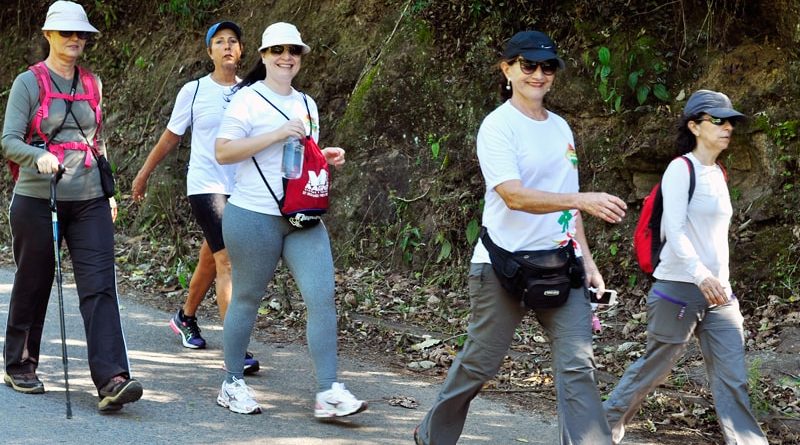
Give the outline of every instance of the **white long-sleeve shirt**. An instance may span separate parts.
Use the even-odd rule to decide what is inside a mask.
[[[694,166],[696,183],[691,202],[687,202],[690,180],[690,172],[684,160],[679,158],[674,159],[667,168],[662,179],[663,206],[664,210],[661,225],[661,235],[666,241],[660,255],[660,261],[653,275],[657,279],[688,282],[698,285],[707,278],[712,276],[717,278],[730,296],[728,231],[733,211],[723,170],[717,164],[710,166],[703,165],[690,152],[687,156]]]

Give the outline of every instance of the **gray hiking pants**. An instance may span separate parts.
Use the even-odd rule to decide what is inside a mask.
[[[436,401],[419,426],[419,439],[426,445],[454,445],[459,438],[465,422],[471,400],[477,395],[484,383],[495,376],[509,348],[516,328],[528,310],[501,287],[490,264],[476,264],[472,263],[469,276],[469,293],[471,301],[471,320],[468,329],[468,338],[450,369]],[[535,310],[536,317],[547,333],[552,351],[555,379],[561,444],[605,445],[610,443],[610,431],[603,414],[602,406],[594,378],[595,366],[591,344],[591,309],[583,288],[572,290],[567,303],[559,308]]]
[[[643,400],[657,386],[664,381],[676,362],[683,354],[693,334],[698,338],[704,360],[717,415],[726,445],[743,445],[768,444],[765,436],[751,411],[747,389],[747,375],[744,357],[743,320],[738,301],[734,298],[726,304],[710,308],[698,287],[691,283],[658,280],[653,286],[647,298],[648,341],[645,354],[627,369],[618,384],[604,404],[607,418],[612,429],[614,444],[620,443],[625,433],[624,425],[630,421],[637,412]]]

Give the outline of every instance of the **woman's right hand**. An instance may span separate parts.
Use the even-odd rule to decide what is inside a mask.
[[[303,122],[300,118],[294,118],[289,120],[278,129],[286,134],[284,138],[289,138],[293,137],[299,139],[303,139],[306,135],[305,130],[305,126]]]
[[[148,177],[149,176],[145,175],[140,171],[133,180],[132,185],[132,198],[135,202],[139,202],[143,200],[146,194]]]
[[[724,304],[728,302],[728,298],[725,290],[718,279],[714,277],[708,277],[700,283],[699,287],[709,305],[711,306]]]
[[[47,151],[40,155],[36,162],[36,167],[38,172],[42,174],[53,174],[58,172],[60,163],[57,157],[51,153]]]

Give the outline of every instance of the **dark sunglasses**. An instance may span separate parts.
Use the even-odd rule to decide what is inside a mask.
[[[64,38],[71,38],[73,34],[77,35],[78,39],[85,40],[86,40],[90,37],[92,33],[91,32],[83,31],[58,31],[59,35]]]
[[[517,61],[519,62],[521,71],[526,75],[530,75],[536,72],[539,67],[542,69],[543,74],[548,75],[552,75],[556,72],[559,67],[558,61],[554,59],[543,61],[537,62],[528,60],[521,57],[518,57]]]
[[[293,56],[299,56],[303,54],[303,47],[298,45],[275,45],[268,48],[269,52],[274,55],[279,55],[283,54],[286,49],[288,49],[289,54]]]
[[[732,119],[728,118],[719,118],[711,116],[705,118],[700,118],[695,120],[697,123],[705,121],[712,123],[713,125],[720,126],[724,125],[726,123],[730,123],[731,126],[734,127],[736,126],[736,121]]]

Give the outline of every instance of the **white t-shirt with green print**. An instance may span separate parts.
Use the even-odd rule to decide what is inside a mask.
[[[556,193],[577,193],[579,189],[577,159],[572,131],[564,119],[549,110],[547,120],[536,121],[523,114],[507,101],[487,116],[482,123],[477,137],[477,152],[481,169],[486,185],[485,200],[482,221],[494,243],[511,252],[522,250],[551,250],[564,245],[574,239],[576,210],[537,214],[509,209],[494,187],[509,180],[521,180],[523,187]],[[490,263],[488,252],[479,240],[475,248],[472,259],[472,263]],[[575,241],[576,251],[580,256],[580,248]]]

